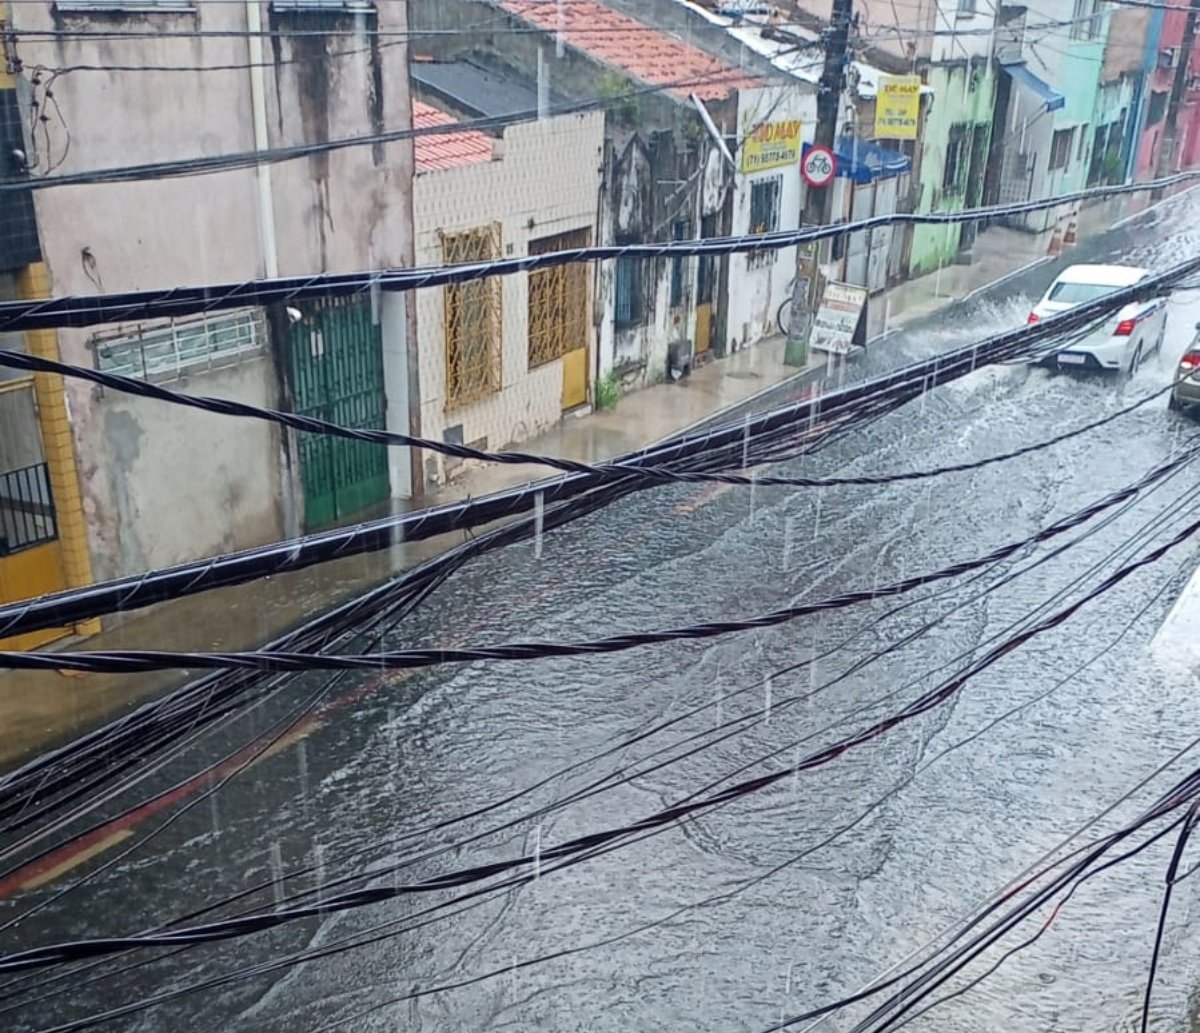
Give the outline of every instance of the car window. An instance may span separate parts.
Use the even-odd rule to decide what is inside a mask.
[[[1073,282],[1059,282],[1054,285],[1050,292],[1047,300],[1067,304],[1077,305],[1086,303],[1097,299],[1119,288],[1109,285],[1088,284]]]

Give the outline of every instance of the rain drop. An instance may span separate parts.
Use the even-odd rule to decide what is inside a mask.
[[[769,727],[771,718],[772,698],[772,676],[767,676],[764,681],[764,716],[765,722]]]
[[[270,865],[272,876],[275,903],[277,909],[282,907],[284,893],[283,882],[283,869],[281,849],[278,840],[272,843],[270,851]]]
[[[300,740],[297,744],[297,751],[298,771],[302,806],[306,818],[310,817],[311,811],[309,795],[309,780],[307,750],[307,740]]]
[[[313,848],[315,876],[315,883],[318,903],[324,899],[324,887],[326,880],[326,849],[323,844],[316,843]]]
[[[535,496],[534,516],[535,520],[534,541],[534,554],[536,559],[542,559],[543,550],[544,494],[538,491]]]
[[[541,824],[535,826],[534,833],[533,866],[533,876],[534,880],[540,879],[541,871]]]
[[[788,516],[785,521],[783,551],[782,568],[784,572],[790,572],[792,568],[792,562],[793,546],[796,520],[795,516]]]

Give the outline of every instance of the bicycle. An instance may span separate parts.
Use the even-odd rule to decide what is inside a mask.
[[[775,321],[780,333],[786,338],[789,334],[793,299],[796,283],[794,275],[789,281],[785,298],[777,310]]]

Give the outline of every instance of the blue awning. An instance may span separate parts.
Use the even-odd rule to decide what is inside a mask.
[[[1059,93],[1028,69],[1024,61],[1001,65],[1003,69],[1016,82],[1028,89],[1043,102],[1046,112],[1052,112],[1065,107],[1065,96]]]
[[[836,176],[849,179],[858,184],[866,184],[876,180],[898,176],[911,171],[912,161],[907,155],[886,148],[877,143],[845,136],[835,142],[834,148],[837,164]],[[806,144],[804,150],[808,150],[811,145]]]

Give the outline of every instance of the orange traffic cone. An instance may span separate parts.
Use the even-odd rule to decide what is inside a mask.
[[[1056,224],[1049,243],[1047,254],[1052,257],[1057,257],[1062,253],[1063,247],[1063,235],[1061,227]]]
[[[1077,241],[1077,225],[1076,218],[1072,217],[1068,224],[1066,232],[1063,239],[1063,247],[1069,247],[1075,246]]]

